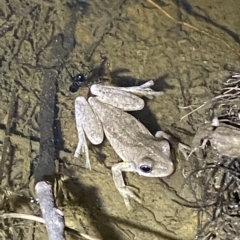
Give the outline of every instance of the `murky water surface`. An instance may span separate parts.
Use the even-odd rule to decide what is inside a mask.
[[[223,1],[168,1],[156,1],[155,5],[150,1],[106,0],[102,1],[54,0],[50,1],[24,0],[1,0],[0,5],[0,104],[0,140],[3,144],[13,91],[18,91],[13,123],[11,129],[11,146],[8,151],[7,162],[2,188],[1,212],[14,212],[32,214],[40,214],[38,205],[29,203],[27,198],[20,202],[21,197],[6,193],[6,188],[20,194],[27,194],[30,161],[39,154],[39,97],[42,89],[43,73],[46,69],[56,69],[59,76],[57,98],[58,115],[57,120],[58,137],[56,144],[60,159],[67,163],[67,169],[63,170],[66,177],[61,181],[62,191],[58,198],[58,203],[64,213],[67,226],[72,229],[89,234],[103,240],[194,239],[197,227],[197,212],[193,209],[182,206],[172,200],[177,198],[173,190],[189,201],[194,200],[185,182],[183,171],[191,167],[191,163],[178,156],[177,170],[171,177],[164,179],[165,183],[158,179],[141,177],[132,173],[126,173],[128,185],[134,186],[143,201],[142,205],[134,204],[134,211],[128,212],[121,197],[115,187],[112,179],[110,167],[120,160],[107,141],[100,146],[90,146],[90,155],[92,163],[92,172],[84,168],[85,162],[84,158],[77,159],[72,156],[78,143],[74,114],[74,100],[78,95],[87,96],[89,88],[82,88],[74,94],[68,91],[71,80],[70,74],[75,75],[81,72],[89,74],[100,65],[103,55],[108,58],[107,67],[113,80],[117,85],[128,86],[152,79],[156,82],[154,89],[164,91],[163,95],[147,101],[146,108],[134,115],[153,133],[161,129],[169,133],[185,144],[190,144],[197,128],[206,118],[205,111],[197,112],[190,116],[180,120],[186,114],[193,108],[207,101],[221,88],[221,84],[229,75],[229,71],[240,71],[239,52],[240,30],[239,26],[240,6],[235,0]],[[25,220],[18,222],[11,220],[3,220],[0,232],[1,239],[47,239],[43,225]],[[75,235],[68,233],[67,239],[81,239]],[[11,231],[6,227],[11,225]]]

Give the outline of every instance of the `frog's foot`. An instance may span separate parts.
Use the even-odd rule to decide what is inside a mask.
[[[207,147],[209,140],[209,138],[204,138],[200,140],[202,141],[201,145],[196,146],[195,143],[189,154],[187,158],[188,161],[190,157],[196,152],[198,154],[200,150],[204,152],[205,152],[208,146]]]
[[[120,87],[118,88],[124,91],[133,93],[137,95],[144,96],[150,99],[152,99],[154,95],[155,96],[162,95],[163,93],[164,92],[159,92],[152,90],[154,89],[149,88],[154,85],[154,81],[152,80],[149,81],[139,86],[125,87]]]
[[[171,136],[163,131],[158,131],[155,133],[155,137],[162,139],[170,140],[171,138]]]
[[[178,147],[177,150],[181,152],[186,160],[189,160],[190,156],[190,155],[192,151],[190,147],[184,144],[180,143],[178,143]]]
[[[131,210],[132,208],[131,204],[130,203],[130,198],[134,199],[134,200],[140,204],[142,203],[141,199],[132,191],[126,186],[124,187],[118,188],[119,193],[122,195],[125,205],[128,210]]]
[[[82,130],[78,128],[78,135],[79,141],[75,152],[74,157],[78,157],[82,154],[80,153],[83,152],[85,153],[86,164],[86,168],[89,168],[91,170],[90,158],[89,157],[89,152],[86,139],[85,135],[83,131],[83,128]]]

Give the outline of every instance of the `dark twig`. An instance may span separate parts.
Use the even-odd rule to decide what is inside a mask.
[[[16,93],[16,89],[14,87],[12,91],[12,96],[9,108],[8,117],[5,133],[4,141],[3,142],[3,146],[2,157],[0,163],[0,186],[3,179],[3,174],[4,172],[7,155],[8,150],[10,142],[10,132],[12,125],[12,123],[14,115],[16,99],[17,95]]]
[[[42,91],[40,99],[40,123],[39,121],[40,129],[40,145],[39,160],[36,167],[34,171],[35,185],[35,189],[37,198],[38,198],[43,217],[44,218],[49,237],[50,240],[65,240],[64,229],[65,225],[63,216],[62,212],[55,207],[55,203],[52,190],[54,182],[55,176],[55,153],[53,123],[54,125],[54,119],[55,101],[57,89],[56,85],[57,83],[57,72],[53,70],[44,70],[44,77]]]

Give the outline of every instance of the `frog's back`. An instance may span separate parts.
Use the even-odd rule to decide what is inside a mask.
[[[120,109],[113,107],[110,105],[101,103],[97,98],[91,98],[89,102],[97,116],[99,117],[104,129],[104,133],[114,149],[123,160],[129,152],[136,154],[139,150],[141,144],[141,140],[143,135],[153,138],[151,134],[145,126],[138,121],[131,114],[127,113]]]

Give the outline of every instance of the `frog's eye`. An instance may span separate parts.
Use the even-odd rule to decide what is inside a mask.
[[[152,167],[148,165],[141,165],[140,168],[141,171],[145,173],[150,173],[152,171]]]
[[[145,158],[142,158],[139,165],[139,169],[140,169],[142,173],[147,173],[145,174],[150,173],[151,173],[153,169],[153,161],[152,159],[148,157],[143,157]]]

